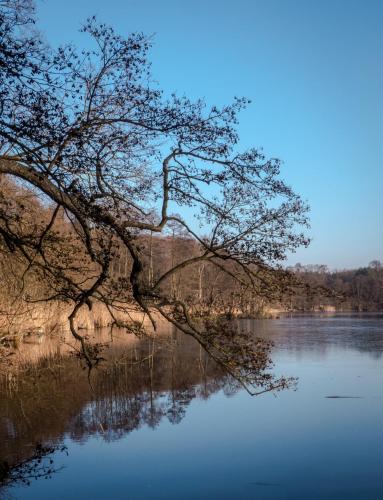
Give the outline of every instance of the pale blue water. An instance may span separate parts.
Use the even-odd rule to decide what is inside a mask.
[[[383,493],[383,317],[374,315],[338,317],[308,316],[260,321],[243,321],[244,325],[273,339],[275,343],[274,357],[276,373],[300,377],[297,390],[252,397],[242,390],[228,397],[222,388],[206,399],[201,397],[198,385],[194,385],[194,398],[184,404],[185,416],[176,426],[163,414],[154,428],[148,427],[145,417],[133,431],[103,432],[96,428],[91,432],[84,427],[84,432],[75,439],[65,433],[65,425],[69,429],[73,421],[64,423],[64,441],[68,449],[68,455],[58,452],[54,458],[55,467],[64,467],[49,479],[34,480],[29,487],[19,486],[10,488],[3,493],[17,499],[234,499],[288,499],[294,500],[339,499],[382,500]],[[167,408],[170,394],[163,390],[157,398],[157,408]],[[87,409],[82,408],[82,416],[92,413],[92,402]],[[41,419],[52,418],[42,414]]]

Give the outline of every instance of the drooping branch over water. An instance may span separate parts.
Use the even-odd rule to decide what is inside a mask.
[[[256,376],[257,360],[266,347],[233,331],[228,325],[192,321],[190,302],[167,291],[166,282],[175,283],[181,270],[196,264],[212,266],[254,293],[271,299],[280,296],[290,285],[291,276],[279,267],[287,252],[309,243],[302,230],[308,225],[306,204],[280,177],[280,160],[266,157],[256,148],[241,152],[236,128],[240,111],[249,104],[245,98],[235,98],[232,104],[220,107],[173,94],[167,98],[152,81],[148,59],[149,39],[139,32],[122,38],[110,27],[91,17],[82,28],[86,43],[83,50],[69,45],[53,50],[44,44],[34,27],[33,4],[22,0],[2,0],[1,6],[0,81],[0,190],[0,247],[3,254],[17,259],[21,282],[33,278],[38,284],[36,296],[23,298],[35,301],[60,300],[71,306],[68,318],[71,332],[80,346],[89,369],[99,362],[75,324],[80,310],[102,303],[107,307],[117,323],[130,326],[114,313],[135,308],[146,313],[155,329],[157,314],[197,340],[204,349],[247,388],[266,382]],[[175,262],[160,275],[154,276],[146,256],[154,235],[171,233],[177,227],[193,244],[182,262]],[[9,179],[28,191],[33,191],[47,210],[33,212],[33,221],[26,204],[9,196]],[[114,259],[124,253],[126,257],[125,274],[116,279],[113,270]]]

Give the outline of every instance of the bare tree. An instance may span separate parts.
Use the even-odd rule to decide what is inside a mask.
[[[307,225],[307,206],[280,178],[280,160],[266,159],[258,148],[240,153],[236,129],[238,112],[248,104],[247,99],[237,98],[228,106],[208,108],[202,100],[194,101],[175,95],[166,98],[151,80],[147,58],[150,41],[142,34],[131,34],[125,39],[94,18],[88,20],[81,30],[92,42],[92,49],[78,50],[70,45],[54,50],[45,46],[33,29],[33,5],[23,0],[2,0],[1,4],[0,83],[0,174],[14,177],[33,187],[54,207],[50,222],[40,221],[32,235],[18,233],[6,222],[10,216],[5,210],[0,220],[3,247],[21,253],[28,267],[50,280],[55,297],[71,301],[74,307],[69,317],[71,332],[80,343],[89,366],[96,362],[90,348],[75,327],[74,319],[81,307],[98,300],[110,306],[131,301],[149,316],[155,328],[154,311],[194,338],[224,367],[247,387],[260,383],[269,388],[286,383],[259,377],[260,361],[265,357],[265,345],[222,324],[216,325],[193,321],[186,303],[166,294],[164,285],[182,270],[197,263],[207,262],[258,294],[275,296],[288,285],[289,279],[278,263],[285,258],[286,252],[309,242],[297,227]],[[143,258],[142,235],[161,233],[175,222],[199,245],[199,253],[176,264],[153,281]],[[76,260],[70,247],[50,242],[61,238],[53,227],[59,210],[64,211],[75,235]],[[111,276],[111,261],[120,247],[126,248],[130,257],[129,275],[115,283]],[[195,220],[174,214],[193,213]],[[158,217],[153,220],[153,210],[157,210]]]

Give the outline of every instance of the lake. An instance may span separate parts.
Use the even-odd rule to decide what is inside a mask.
[[[0,387],[0,460],[20,464],[12,473],[12,481],[0,491],[0,497],[20,499],[241,499],[339,499],[382,500],[383,494],[383,315],[337,315],[298,315],[271,320],[241,320],[242,326],[274,341],[273,357],[275,374],[299,378],[295,388],[251,397],[209,360],[194,342],[174,330],[154,341],[128,340],[118,332],[108,353],[109,362],[91,374],[91,384],[75,357],[47,356],[30,369],[24,380],[9,380]],[[42,349],[37,343],[30,350]]]

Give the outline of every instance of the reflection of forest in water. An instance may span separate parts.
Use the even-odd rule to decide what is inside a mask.
[[[0,381],[0,479],[9,484],[20,482],[26,475],[33,475],[37,467],[45,463],[50,467],[49,460],[67,438],[84,443],[91,435],[107,441],[116,440],[143,426],[154,428],[164,419],[175,425],[182,420],[191,401],[195,398],[205,399],[220,389],[230,395],[238,390],[238,385],[219,368],[192,339],[175,331],[164,331],[155,339],[139,340],[118,331],[113,335],[113,342],[102,354],[106,359],[91,375],[91,386],[89,382],[87,370],[83,370],[76,356],[68,356],[68,347],[64,344],[58,345],[55,339],[30,339],[20,348],[20,355],[28,367],[20,377]],[[275,320],[240,320],[239,324],[246,329],[275,342],[274,358],[279,352],[300,353],[324,357],[332,350],[360,352],[377,359],[383,355],[382,315],[314,315],[280,317]],[[110,330],[94,336],[97,342],[111,341]],[[5,474],[1,470],[4,461],[8,462],[11,470]],[[36,442],[44,448],[38,448],[36,456]],[[29,467],[22,460],[28,460]],[[46,454],[47,458],[39,461]]]
[[[32,365],[21,378],[10,382],[2,381],[0,407],[0,462],[6,461],[11,465],[34,455],[36,442],[45,445],[58,445],[68,436],[77,441],[85,441],[89,436],[97,434],[107,441],[117,439],[144,425],[155,428],[164,417],[174,424],[179,423],[185,415],[187,407],[194,398],[206,398],[222,388],[227,394],[237,391],[238,387],[234,380],[223,374],[217,366],[200,348],[194,340],[174,331],[171,336],[160,336],[157,340],[147,339],[131,343],[127,347],[118,342],[102,354],[108,359],[91,373],[91,386],[89,382],[87,370],[82,370],[77,358],[57,355],[41,359]]]

